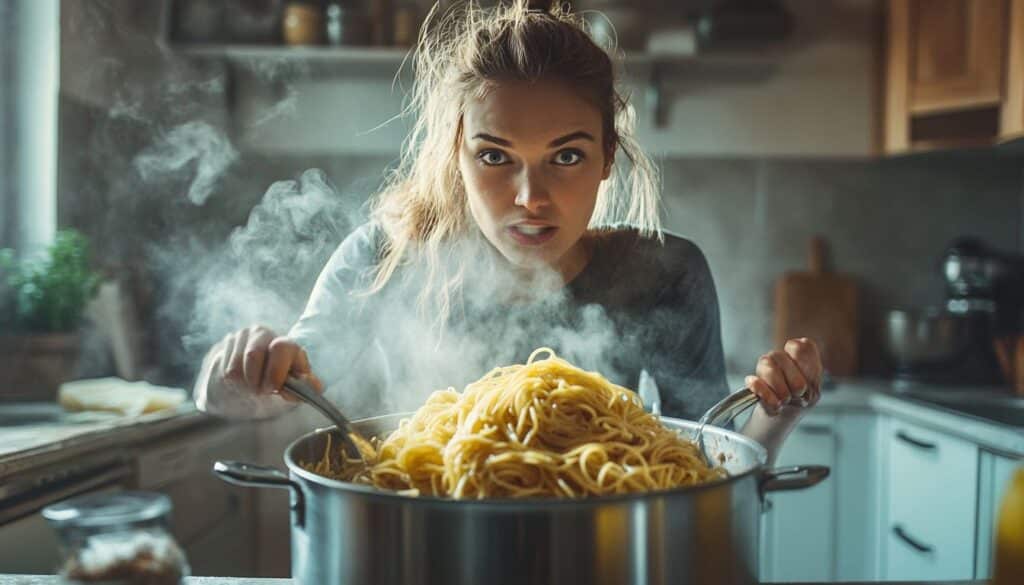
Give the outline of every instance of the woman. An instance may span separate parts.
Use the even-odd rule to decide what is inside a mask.
[[[350,414],[414,409],[431,389],[464,384],[498,365],[521,362],[532,348],[547,345],[586,368],[599,370],[614,381],[635,388],[644,371],[659,385],[665,415],[694,418],[727,393],[716,292],[704,256],[692,242],[660,231],[655,170],[633,140],[631,109],[615,89],[612,63],[607,53],[588,37],[577,17],[547,3],[517,1],[488,11],[468,6],[426,26],[416,54],[416,80],[411,107],[417,117],[400,165],[375,199],[370,221],[343,242],[321,274],[302,317],[286,336],[256,325],[229,335],[209,351],[196,384],[197,405],[205,411],[249,419],[273,416],[293,406],[278,393],[287,374],[304,377],[322,390],[326,380]],[[766,445],[772,458],[804,410],[818,401],[822,367],[815,343],[798,338],[761,357],[746,383],[761,400],[741,432]]]

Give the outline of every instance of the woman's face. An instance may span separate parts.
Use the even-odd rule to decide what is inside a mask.
[[[600,111],[565,84],[553,81],[529,82],[512,81],[496,84],[483,98],[470,100],[465,111],[459,155],[459,165],[472,215],[485,237],[509,261],[520,267],[551,266],[569,280],[582,269],[588,260],[582,240],[593,212],[600,182],[608,177],[610,166],[603,149],[602,120]]]

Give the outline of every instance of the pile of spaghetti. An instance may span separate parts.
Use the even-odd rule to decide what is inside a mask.
[[[310,471],[332,478],[368,484],[413,495],[427,495],[464,499],[546,497],[576,498],[609,494],[648,491],[695,484],[725,476],[722,468],[709,468],[703,461],[695,445],[661,424],[655,416],[645,412],[636,393],[614,384],[597,373],[584,371],[557,357],[551,349],[536,349],[526,364],[496,368],[460,393],[452,389],[434,392],[424,405],[385,439],[376,443],[377,459],[368,465],[341,457],[341,450],[329,444],[322,460],[307,466]]]

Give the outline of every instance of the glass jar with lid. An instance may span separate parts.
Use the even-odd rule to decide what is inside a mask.
[[[42,514],[56,530],[60,539],[64,561],[59,571],[66,583],[97,583],[125,585],[178,585],[189,572],[189,567],[183,552],[171,534],[169,526],[171,503],[166,495],[144,492],[120,492],[109,494],[98,494],[75,497],[47,507]]]

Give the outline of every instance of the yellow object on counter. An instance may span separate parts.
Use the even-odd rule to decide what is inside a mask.
[[[994,568],[992,585],[1019,585],[1024,582],[1024,467],[1016,470],[1010,485],[1004,497],[1000,508],[996,533]]]
[[[183,389],[156,386],[144,381],[131,382],[118,378],[105,378],[78,380],[61,384],[58,395],[58,403],[66,410],[71,412],[90,411],[114,412],[126,416],[134,416],[179,407],[187,398],[187,393]]]

